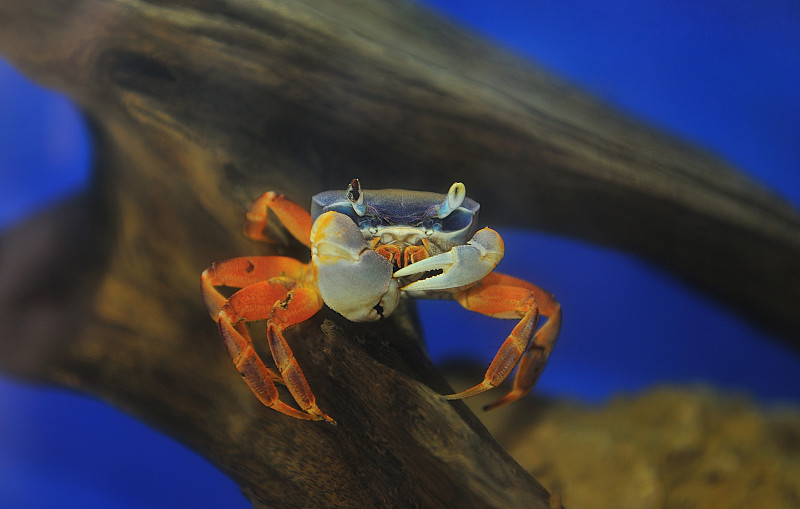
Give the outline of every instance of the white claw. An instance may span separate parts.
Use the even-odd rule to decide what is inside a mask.
[[[451,250],[409,265],[393,273],[395,278],[405,277],[430,271],[443,270],[440,274],[413,282],[402,288],[403,291],[420,291],[452,289],[472,284],[479,281],[493,271],[504,255],[504,247],[502,239],[495,231],[489,228],[484,228],[476,233],[467,244],[455,246]]]
[[[324,302],[332,309],[352,321],[370,321],[389,316],[396,307],[399,300],[399,291],[397,283],[392,277],[392,266],[384,257],[369,248],[360,230],[348,216],[332,211],[319,215],[311,230],[312,260],[317,272],[317,285]]]

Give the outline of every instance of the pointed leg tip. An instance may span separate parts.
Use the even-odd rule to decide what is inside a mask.
[[[464,391],[453,394],[445,395],[441,396],[445,399],[450,400],[465,399],[477,395],[494,388],[496,386],[485,380],[483,382],[475,386]]]
[[[311,415],[314,420],[324,421],[335,426],[339,424],[331,417],[322,411],[316,406],[312,409],[307,410],[308,414]]]
[[[483,409],[485,411],[489,411],[508,404],[514,402],[518,400],[526,394],[519,394],[512,392],[491,403],[484,406]]]
[[[485,405],[482,407],[483,411],[489,411],[495,409],[508,403],[508,402],[501,399],[489,404]]]
[[[339,424],[334,418],[327,414],[321,414],[320,416],[320,420],[322,420],[334,426],[338,426]]]

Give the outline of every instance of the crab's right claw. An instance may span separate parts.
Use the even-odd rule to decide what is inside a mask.
[[[400,278],[420,274],[425,272],[441,270],[441,274],[419,280],[411,283],[402,288],[403,291],[421,291],[450,289],[463,287],[478,282],[493,271],[504,255],[504,245],[501,237],[497,232],[489,228],[484,228],[476,233],[467,244],[455,246],[451,250],[411,264],[395,272],[393,277]]]
[[[314,223],[311,233],[312,259],[317,275],[317,287],[325,303],[332,309],[352,321],[356,322],[377,320],[391,314],[399,302],[399,289],[397,283],[392,277],[392,265],[387,259],[370,249],[360,229],[348,216],[334,211],[329,211],[319,216]]]

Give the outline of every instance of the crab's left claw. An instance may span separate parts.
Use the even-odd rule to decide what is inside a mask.
[[[484,228],[477,232],[467,244],[455,246],[448,251],[406,266],[394,273],[394,278],[400,278],[437,270],[442,270],[441,274],[418,280],[403,287],[402,291],[422,291],[452,289],[466,286],[479,281],[493,271],[504,255],[504,245],[501,237],[497,232],[489,228]]]
[[[361,231],[348,216],[334,211],[329,211],[319,216],[315,222],[311,231],[312,259],[317,276],[317,287],[325,303],[332,309],[352,321],[356,322],[377,320],[392,313],[399,301],[400,293],[397,282],[392,277],[392,265],[388,260],[369,247]]]

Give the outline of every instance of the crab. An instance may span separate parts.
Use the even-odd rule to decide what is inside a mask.
[[[326,191],[312,197],[311,214],[285,197],[270,190],[255,200],[246,215],[244,234],[251,239],[275,243],[265,232],[273,214],[290,234],[312,250],[309,264],[285,256],[247,256],[215,262],[200,275],[204,302],[221,335],[234,364],[250,389],[264,405],[294,418],[336,422],[319,408],[305,377],[285,339],[284,330],[314,316],[325,305],[353,322],[376,321],[392,315],[402,295],[417,298],[450,298],[465,308],[492,317],[519,320],[490,363],[482,382],[464,391],[442,397],[453,400],[471,397],[500,385],[518,365],[510,392],[484,408],[491,409],[519,399],[531,391],[544,368],[557,339],[561,324],[561,307],[551,293],[526,281],[493,271],[504,255],[504,242],[497,232],[489,228],[477,229],[479,203],[467,197],[464,183],[455,182],[446,194],[392,189],[364,191],[358,179],[353,179],[345,191]],[[265,319],[268,344],[277,370],[267,367],[256,351],[246,323]],[[299,408],[281,400],[275,383],[284,384]],[[239,289],[227,299],[218,287]],[[540,315],[548,320],[539,328]]]

